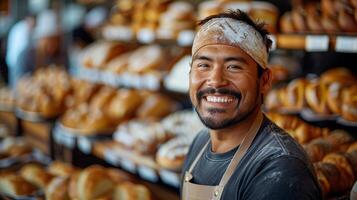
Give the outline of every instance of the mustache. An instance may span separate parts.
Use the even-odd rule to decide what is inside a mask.
[[[208,88],[204,89],[203,89],[199,91],[198,91],[196,95],[197,99],[202,99],[204,95],[212,94],[216,94],[229,95],[236,97],[238,99],[242,98],[241,97],[241,93],[240,92],[225,88]]]

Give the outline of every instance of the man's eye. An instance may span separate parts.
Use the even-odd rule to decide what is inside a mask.
[[[232,70],[238,70],[242,69],[240,66],[236,65],[230,65],[226,68]]]
[[[210,67],[208,66],[210,65],[206,64],[200,63],[202,64],[198,64],[198,68],[205,68]]]

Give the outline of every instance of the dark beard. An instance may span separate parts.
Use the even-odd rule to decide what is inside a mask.
[[[236,116],[230,119],[226,119],[222,121],[218,122],[214,119],[215,118],[209,117],[203,118],[200,114],[197,109],[197,107],[194,108],[200,119],[203,124],[207,127],[212,130],[217,130],[226,128],[230,127],[247,119],[255,110],[256,106],[258,106],[260,96],[258,88],[256,91],[257,102],[256,100],[256,105],[252,107],[252,109],[242,116]],[[209,88],[198,92],[196,96],[197,96],[198,102],[199,102],[197,106],[199,106],[202,99],[205,94],[212,94],[216,93],[221,94],[229,94],[235,96],[240,102],[241,94],[242,93],[237,92],[227,89],[219,89]],[[208,110],[208,112],[212,115],[216,114],[217,113],[223,113],[227,112],[223,109],[213,108]],[[237,107],[240,106],[238,102]]]

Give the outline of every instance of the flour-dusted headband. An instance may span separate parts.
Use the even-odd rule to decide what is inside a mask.
[[[205,46],[209,45],[218,44],[222,44],[239,47],[245,52],[263,68],[265,69],[267,67],[268,59],[268,53],[262,37],[253,27],[244,22],[230,18],[215,18],[210,20],[201,26],[194,39],[192,49],[192,57],[196,54],[198,50]]]

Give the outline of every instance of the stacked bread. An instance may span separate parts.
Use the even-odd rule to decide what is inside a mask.
[[[161,167],[175,171],[179,171],[182,167],[184,159],[192,142],[194,137],[203,127],[200,121],[194,112],[184,110],[186,111],[179,111],[169,115],[160,121],[154,119],[150,120],[146,118],[137,118],[129,121],[118,126],[117,130],[114,134],[114,140],[123,147],[137,154],[142,155],[156,157],[156,161]]]
[[[268,113],[269,118],[295,138],[303,147],[311,161],[313,162],[317,177],[323,190],[324,195],[340,194],[350,190],[353,184],[357,179],[357,142],[353,139],[351,135],[344,131],[340,130],[329,131],[328,129],[314,127],[303,122],[295,116],[287,115],[283,115],[275,113]]]
[[[198,11],[198,18],[202,20],[203,19],[209,16],[230,10],[234,10],[239,9],[248,13],[254,20],[263,21],[263,19],[266,24],[266,28],[272,33],[276,33],[276,25],[278,21],[278,17],[279,13],[278,9],[272,4],[267,2],[256,1],[252,2],[248,1],[244,2],[240,1],[226,0],[224,1],[220,0],[212,1],[205,1],[199,4]]]
[[[0,110],[4,108],[7,109],[11,110],[14,107],[15,103],[13,91],[9,88],[5,87],[1,87],[3,88],[0,88]]]
[[[71,93],[72,88],[71,83],[71,79],[69,75],[63,70],[58,67],[52,66],[48,66],[50,67],[40,69],[35,72],[33,76],[25,77],[18,82],[16,90],[16,106],[25,111],[31,112],[35,112],[42,116],[46,118],[50,118],[55,117],[63,113],[66,107],[65,103],[66,99]]]
[[[113,42],[103,41],[98,41],[85,49],[81,55],[81,59],[82,66],[86,69],[96,70],[96,73],[101,72],[109,72],[116,75],[129,75],[127,74],[138,75],[149,74],[158,77],[161,73],[169,71],[174,63],[181,55],[180,51],[176,51],[174,52],[165,50],[161,45],[145,45],[138,48],[135,46]],[[123,80],[123,82],[128,81],[132,80]],[[126,78],[128,79],[131,77],[127,76]]]
[[[283,109],[289,111],[300,111],[305,107],[307,107],[317,114],[324,116],[332,115],[333,114],[342,116],[345,120],[357,122],[357,111],[356,113],[357,103],[356,96],[357,94],[356,79],[350,71],[344,68],[335,68],[325,72],[318,78],[310,80],[303,78],[299,78],[292,81],[284,87],[274,89],[268,93],[265,101],[265,105],[268,110],[276,110]]]
[[[182,168],[184,160],[188,152],[190,146],[196,134],[204,128],[203,124],[201,122],[196,114],[192,111],[184,110],[172,114],[167,117],[161,121],[163,128],[174,137],[161,145],[159,147],[156,153],[156,160],[159,165],[164,168],[175,171],[180,171]]]
[[[196,25],[195,12],[193,5],[187,2],[181,1],[177,1],[170,4],[169,5],[166,11],[162,13],[159,19],[159,25],[156,31],[157,36],[158,38],[167,39],[176,39],[178,35],[179,32],[189,30],[194,30]]]
[[[340,194],[346,191],[350,191],[354,183],[357,179],[357,142],[352,143],[346,151],[341,151],[334,153],[330,153],[325,156],[321,162],[314,163],[314,167],[317,174],[318,181],[319,181],[325,195],[334,194]]]
[[[87,200],[101,199],[114,200],[148,200],[152,198],[150,192],[145,186],[138,184],[134,184],[129,176],[115,169],[105,168],[101,166],[95,165],[88,167],[83,170],[80,170],[66,163],[55,161],[47,167],[37,164],[26,164],[17,172],[8,172],[0,177],[0,191],[1,193],[14,198],[33,196],[40,191],[44,192],[46,199],[51,200],[68,200],[72,199]]]
[[[330,132],[327,136],[323,137],[317,138],[304,145],[304,149],[305,149],[312,162],[316,162],[321,161],[324,157],[326,155],[329,153],[334,152],[342,152],[346,151],[349,146],[354,140],[348,133],[340,130],[337,130]]]
[[[305,144],[316,138],[324,137],[328,135],[330,131],[326,128],[322,128],[314,126],[311,125],[303,121],[296,116],[280,114],[272,112],[267,113],[267,115],[270,119],[280,127],[282,128],[301,144]]]
[[[115,128],[120,123],[135,117],[146,119],[160,119],[176,109],[176,103],[166,96],[158,93],[126,89],[115,89],[109,86],[105,86],[101,85],[96,87],[89,87],[88,92],[84,92],[87,100],[67,110],[61,118],[61,124],[67,128],[74,130],[74,132],[84,135],[90,135],[104,133],[111,133]]]
[[[82,66],[89,68],[100,69],[104,68],[107,63],[114,58],[128,51],[129,49],[129,45],[127,45],[115,42],[105,41],[96,41],[96,42],[90,45],[84,49],[80,56]]]
[[[280,21],[280,27],[282,32],[285,33],[309,32],[316,33],[329,33],[352,32],[357,32],[357,6],[355,1],[351,0],[322,0],[319,2],[309,2],[305,4],[300,4],[294,5],[292,11],[285,13],[282,17]]]

